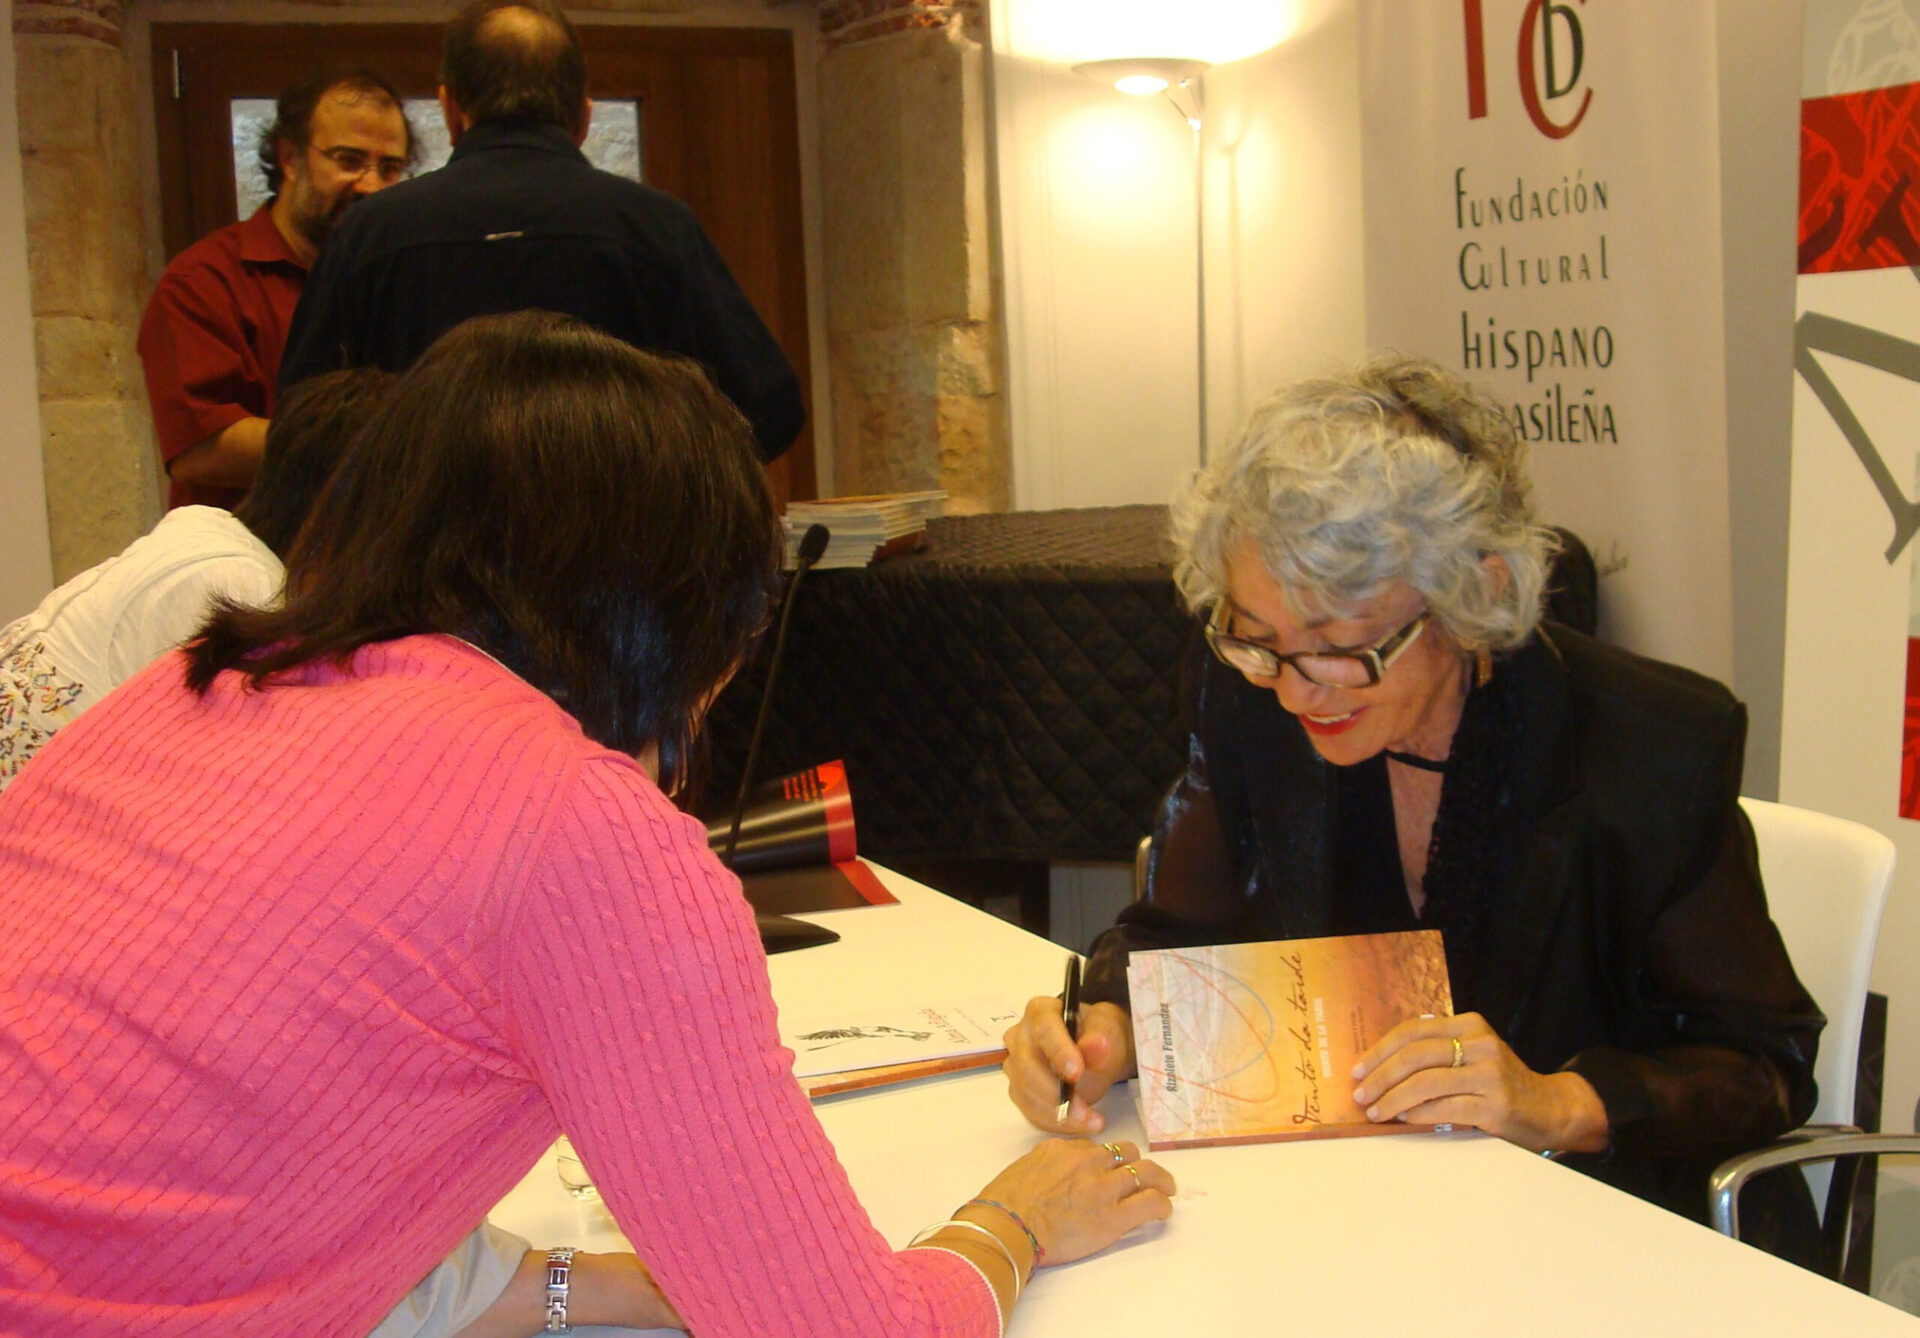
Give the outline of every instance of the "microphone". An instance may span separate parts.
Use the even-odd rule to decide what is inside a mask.
[[[814,523],[806,530],[799,543],[795,572],[784,594],[781,614],[746,759],[741,773],[728,839],[721,856],[722,860],[730,869],[734,867],[734,856],[777,676],[783,657],[785,641],[797,591],[804,576],[821,558],[830,540],[830,532],[825,525]]]
[[[799,578],[799,574],[811,568],[823,556],[830,541],[830,531],[824,524],[814,523],[804,532],[798,548],[795,583]]]
[[[720,859],[730,869],[734,869],[734,857],[763,734],[782,657],[790,619],[798,587],[806,572],[821,559],[831,537],[827,527],[816,522],[805,531],[798,547],[796,570],[784,594],[780,619],[748,751],[741,774],[727,842]],[[769,954],[837,941],[838,933],[793,917],[755,911],[756,926],[765,951]]]

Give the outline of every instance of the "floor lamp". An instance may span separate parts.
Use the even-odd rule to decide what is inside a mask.
[[[1078,74],[1112,83],[1119,91],[1135,96],[1162,95],[1192,128],[1195,182],[1196,252],[1196,322],[1198,437],[1198,461],[1204,467],[1208,453],[1206,281],[1204,213],[1204,163],[1202,145],[1204,102],[1203,77],[1208,61],[1159,58],[1123,58],[1085,62],[1071,67]]]

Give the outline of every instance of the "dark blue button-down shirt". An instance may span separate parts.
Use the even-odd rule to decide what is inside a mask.
[[[470,317],[538,307],[572,315],[640,348],[694,357],[752,424],[764,458],[771,460],[792,444],[805,418],[794,370],[686,205],[661,191],[592,167],[560,127],[502,120],[468,128],[444,168],[370,196],[349,210],[322,250],[293,318],[279,380],[281,390],[303,378],[340,367],[369,364],[402,371],[447,329]]]

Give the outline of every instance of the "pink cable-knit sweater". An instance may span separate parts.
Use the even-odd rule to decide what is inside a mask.
[[[0,798],[0,1333],[31,1335],[364,1335],[510,1188],[563,1125],[580,1147],[617,1219],[698,1335],[993,1333],[993,1302],[976,1271],[940,1251],[891,1252],[869,1222],[788,1069],[751,914],[695,822],[675,810],[634,762],[592,743],[554,703],[477,651],[446,637],[417,637],[363,649],[349,672],[312,666],[294,682],[255,693],[227,673],[203,700],[185,690],[180,655],[165,657],[56,737]]]

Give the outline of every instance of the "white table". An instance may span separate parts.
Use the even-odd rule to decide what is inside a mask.
[[[1157,1154],[1181,1185],[1172,1221],[1081,1262],[1040,1272],[1009,1325],[1011,1338],[1272,1334],[1565,1335],[1623,1338],[1692,1335],[1920,1336],[1919,1320],[1492,1138],[1463,1134],[1331,1140]],[[812,1015],[884,1006],[1054,992],[1065,956],[1056,946],[895,875],[885,875],[902,905],[817,916],[843,935],[841,943],[771,958],[775,998]],[[815,1107],[875,1225],[897,1246],[962,1201],[1039,1137],[1012,1108],[997,1070],[830,1098]],[[541,1245],[566,1241],[590,1249],[627,1248],[603,1205],[566,1197],[546,1155],[492,1217]],[[1138,1139],[1129,1095],[1118,1091],[1103,1106],[1111,1133]]]

